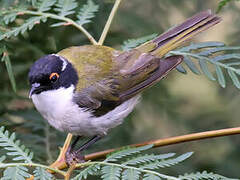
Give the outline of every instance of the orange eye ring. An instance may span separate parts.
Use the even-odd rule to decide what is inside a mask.
[[[55,81],[59,78],[59,74],[57,73],[51,73],[51,76],[50,74],[49,78],[51,81]]]

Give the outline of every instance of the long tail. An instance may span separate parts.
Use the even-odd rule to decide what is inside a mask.
[[[197,34],[213,26],[221,21],[221,18],[212,13],[211,10],[207,10],[199,13],[192,17],[186,20],[186,21],[179,25],[170,29],[166,32],[159,36],[153,40],[142,45],[137,48],[143,52],[147,52],[151,51],[153,55],[155,55],[161,57],[163,56],[170,51],[178,47],[184,42],[188,40]]]

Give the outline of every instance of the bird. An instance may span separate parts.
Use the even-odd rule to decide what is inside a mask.
[[[121,124],[125,118],[129,115],[140,100],[141,92],[151,87],[167,76],[169,72],[176,68],[182,62],[184,57],[180,55],[172,55],[164,56],[172,50],[175,49],[194,36],[220,22],[221,18],[213,13],[209,9],[196,14],[185,21],[153,39],[135,48],[125,51],[121,51],[102,45],[90,45],[74,46],[66,48],[55,54],[46,55],[34,62],[29,71],[28,77],[31,88],[29,95],[38,111],[49,124],[58,130],[64,132],[71,133],[77,137],[66,153],[66,160],[67,164],[84,161],[83,151],[96,142],[108,134],[109,130]],[[88,137],[91,138],[78,149],[74,149],[80,137]]]

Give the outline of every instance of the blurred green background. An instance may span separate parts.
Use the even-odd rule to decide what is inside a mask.
[[[145,92],[141,101],[133,113],[127,118],[123,124],[111,131],[107,137],[100,141],[88,151],[90,152],[156,139],[198,132],[239,126],[240,113],[239,109],[240,97],[239,90],[229,81],[225,89],[221,88],[216,82],[212,82],[203,75],[198,76],[190,72],[186,75],[174,71],[157,85]],[[38,25],[31,31],[8,41],[8,46],[18,89],[17,94],[13,94],[4,63],[0,63],[0,125],[4,125],[11,131],[16,131],[19,139],[35,153],[35,159],[40,162],[52,162],[58,155],[58,147],[63,144],[66,134],[58,132],[50,127],[48,125],[34,108],[28,96],[29,85],[27,79],[27,75],[29,68],[34,61],[45,54],[57,52],[62,49],[70,46],[88,44],[88,40],[78,31],[71,27],[48,28],[51,21]],[[195,0],[134,0],[128,1],[123,1],[104,44],[119,49],[124,40],[135,38],[154,33],[160,33],[200,11],[208,9],[216,10],[219,1]],[[229,137],[224,137],[157,148],[152,151],[159,153],[174,152],[179,154],[191,151],[195,152],[193,156],[185,162],[170,169],[164,169],[171,174],[181,174],[205,170],[231,177],[239,177],[240,159],[239,153],[240,145],[240,134]],[[194,39],[194,41],[222,41],[229,45],[240,45],[240,3],[232,1],[218,14],[223,17],[223,22]],[[94,37],[99,38],[113,3],[109,0],[99,0],[95,1],[101,6],[94,21],[86,27]],[[1,6],[5,5],[1,1]],[[5,153],[1,149],[0,153]]]

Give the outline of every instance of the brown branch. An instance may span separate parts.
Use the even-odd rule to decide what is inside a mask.
[[[153,147],[167,146],[172,144],[176,144],[204,139],[217,138],[215,137],[228,136],[238,134],[240,134],[240,126],[235,128],[222,129],[218,130],[208,131],[198,133],[194,133],[185,135],[172,137],[168,138],[154,140],[136,144],[132,144],[128,146],[132,147],[136,147],[143,146],[150,144],[155,145]],[[109,149],[102,151],[86,155],[84,160],[93,160],[98,159],[105,158],[107,154],[122,148],[122,147],[114,149]],[[57,161],[59,170],[67,168],[67,165],[63,159],[59,160],[61,161]],[[68,146],[73,135],[69,134],[66,141],[67,143],[64,144],[64,146]],[[64,156],[63,148],[65,150],[67,149],[62,147],[61,152],[62,156],[60,157]],[[27,180],[33,180],[33,175],[32,177]],[[53,171],[49,171],[50,173],[54,173]],[[49,166],[52,167],[52,166],[53,165]]]
[[[195,133],[179,136],[161,139],[154,140],[136,144],[128,145],[131,147],[137,147],[151,144],[155,145],[153,147],[167,146],[168,145],[177,144],[185,142],[195,141],[197,140],[213,138],[217,137],[233,135],[238,134],[240,134],[240,127],[235,127],[237,128],[230,128],[218,130],[209,131],[197,133]],[[86,155],[85,158],[87,160],[93,160],[103,158],[108,154],[121,148],[117,148],[115,149],[110,149],[94,153]]]

